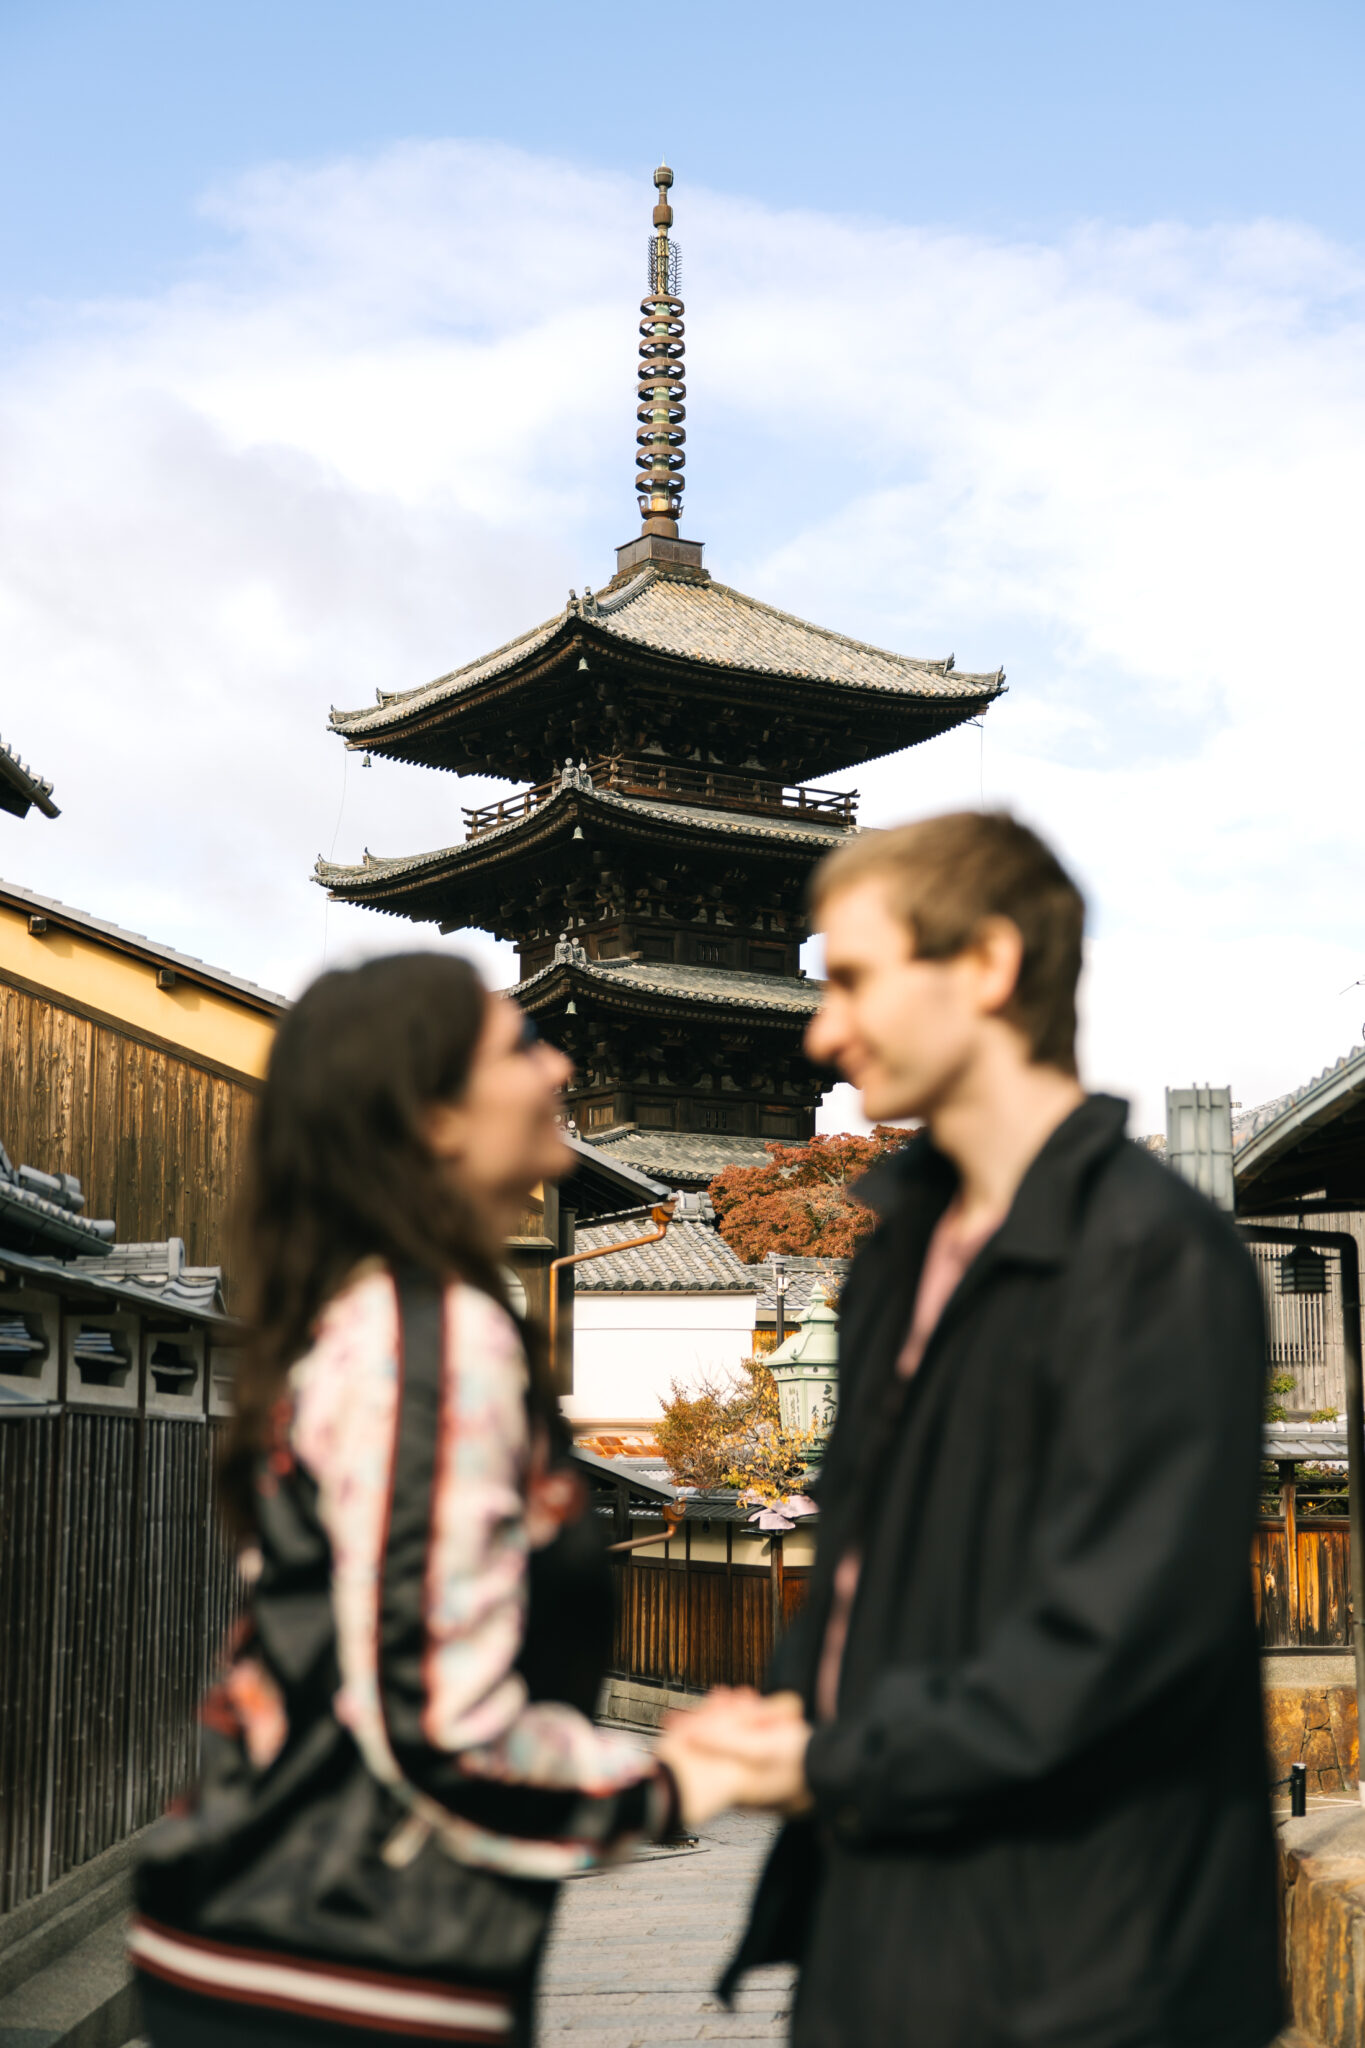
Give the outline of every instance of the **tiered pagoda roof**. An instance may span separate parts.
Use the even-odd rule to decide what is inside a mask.
[[[397,915],[437,922],[449,930],[475,926],[506,940],[515,938],[521,921],[516,910],[503,911],[514,900],[514,874],[540,888],[548,856],[586,866],[593,850],[611,847],[627,860],[666,850],[674,862],[708,865],[734,859],[737,851],[777,873],[805,876],[812,862],[846,837],[851,805],[832,814],[775,808],[771,815],[621,794],[592,783],[589,770],[570,768],[544,788],[470,814],[472,828],[464,841],[426,853],[385,857],[368,853],[354,867],[321,862],[318,870],[335,896]],[[601,764],[604,777],[614,764]]]
[[[316,878],[335,898],[454,931],[475,926],[519,945],[522,976],[513,993],[576,1061],[571,1107],[586,1137],[619,1159],[679,1186],[701,1186],[726,1164],[762,1162],[765,1140],[807,1137],[828,1079],[803,1060],[800,1038],[821,994],[799,969],[807,879],[814,862],[856,830],[856,792],[809,787],[811,782],[927,740],[981,714],[1003,690],[1003,673],[959,674],[952,659],[912,659],[817,626],[711,579],[699,543],[681,539],[683,326],[667,167],[660,167],[641,323],[637,455],[641,534],[617,550],[616,572],[601,591],[571,592],[560,612],[499,648],[412,691],[379,694],[373,708],[331,712],[331,726],[350,750],[532,785],[522,794],[465,813],[465,839],[434,851],[317,863]]]
[[[582,989],[603,1011],[637,1012],[655,1017],[676,1015],[680,1021],[697,1021],[698,1006],[737,1017],[758,1026],[811,1017],[820,1004],[820,985],[805,979],[684,964],[643,963],[633,959],[590,959],[582,945],[566,937],[558,942],[551,963],[518,983],[513,993],[532,1015],[551,1012]]]
[[[488,655],[410,692],[381,694],[374,709],[331,713],[331,726],[355,749],[464,773],[509,775],[522,735],[535,771],[566,752],[635,750],[649,743],[675,754],[662,735],[687,734],[690,753],[703,732],[714,743],[707,753],[799,782],[819,777],[919,743],[980,714],[1002,692],[1003,674],[958,673],[952,659],[913,659],[822,629],[712,580],[699,565],[701,546],[683,543],[697,556],[697,566],[654,555],[618,574],[601,594],[571,597],[557,616]]]

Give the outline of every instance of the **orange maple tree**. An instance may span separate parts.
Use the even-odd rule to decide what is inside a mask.
[[[791,1430],[782,1424],[777,1384],[766,1364],[753,1357],[740,1360],[740,1375],[727,1383],[706,1375],[690,1391],[675,1380],[654,1431],[654,1440],[676,1484],[707,1490],[735,1488],[768,1502],[780,1498],[798,1486],[818,1438],[817,1429]]]
[[[710,1197],[716,1209],[720,1232],[744,1263],[759,1263],[771,1252],[833,1258],[850,1256],[876,1225],[874,1215],[849,1198],[848,1188],[880,1157],[903,1146],[911,1134],[890,1125],[876,1125],[870,1134],[822,1133],[800,1145],[768,1142],[769,1165],[725,1168],[710,1185]]]

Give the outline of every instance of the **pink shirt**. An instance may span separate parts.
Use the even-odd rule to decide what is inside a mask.
[[[896,1362],[897,1375],[909,1380],[919,1368],[931,1334],[967,1269],[1004,1220],[1003,1213],[990,1216],[969,1231],[963,1229],[956,1199],[940,1218],[927,1248],[908,1332]],[[853,1603],[861,1571],[862,1553],[856,1546],[846,1552],[836,1568],[830,1614],[818,1668],[815,1697],[817,1716],[823,1723],[835,1719],[840,1674]]]

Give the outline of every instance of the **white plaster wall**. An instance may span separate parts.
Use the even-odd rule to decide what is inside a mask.
[[[755,1311],[754,1294],[595,1292],[574,1295],[574,1389],[562,1404],[570,1420],[604,1423],[640,1422],[657,1417],[674,1381],[690,1387],[702,1376],[728,1378],[737,1375],[740,1360],[752,1352]]]

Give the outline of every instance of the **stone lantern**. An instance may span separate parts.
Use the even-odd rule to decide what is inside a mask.
[[[838,1357],[837,1317],[820,1282],[813,1288],[810,1303],[793,1334],[765,1359],[779,1390],[780,1420],[784,1428],[801,1432],[815,1426],[820,1437],[809,1454],[813,1463],[819,1460],[837,1407]]]

